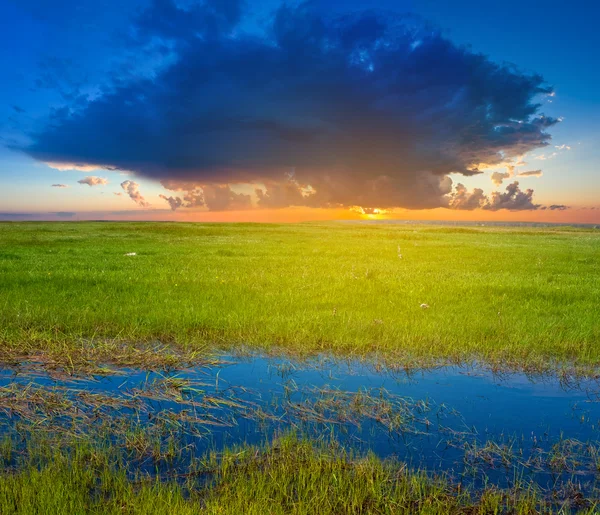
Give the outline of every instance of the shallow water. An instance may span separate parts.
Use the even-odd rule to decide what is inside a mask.
[[[182,443],[192,444],[196,453],[243,443],[259,444],[290,428],[327,441],[333,436],[343,445],[361,452],[371,451],[381,457],[397,457],[416,468],[447,472],[457,479],[480,485],[487,479],[501,486],[510,485],[517,475],[532,479],[545,488],[569,480],[587,483],[587,490],[594,489],[597,477],[600,415],[600,384],[590,379],[568,384],[555,377],[533,378],[520,374],[497,376],[482,368],[445,367],[409,373],[385,370],[361,362],[340,362],[325,357],[302,363],[256,356],[243,358],[224,356],[220,365],[168,373],[125,371],[106,376],[83,379],[54,378],[45,373],[32,374],[26,370],[5,369],[0,372],[0,386],[23,390],[26,385],[58,390],[78,402],[87,402],[81,393],[103,394],[110,398],[137,403],[113,409],[106,403],[86,404],[82,410],[96,410],[102,419],[114,415],[154,421],[171,413],[183,415]],[[20,416],[14,409],[0,409],[0,427],[7,432]]]

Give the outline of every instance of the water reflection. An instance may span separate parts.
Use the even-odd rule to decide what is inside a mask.
[[[599,385],[595,380],[568,381],[554,377],[533,378],[520,374],[495,375],[482,368],[441,367],[437,369],[407,372],[388,370],[362,362],[342,362],[323,357],[302,363],[258,356],[244,357],[224,356],[219,365],[166,373],[123,370],[102,377],[68,378],[20,369],[4,369],[0,375],[0,426],[7,435],[20,423],[69,427],[74,431],[86,431],[89,425],[128,421],[154,428],[169,428],[166,434],[191,452],[178,456],[181,463],[208,450],[246,443],[259,444],[290,428],[316,439],[334,439],[357,452],[373,452],[383,458],[396,457],[416,468],[447,472],[459,480],[481,485],[486,479],[504,487],[523,473],[545,487],[575,477],[594,486],[599,460],[597,449],[600,416]]]

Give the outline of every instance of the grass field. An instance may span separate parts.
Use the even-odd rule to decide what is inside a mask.
[[[343,357],[364,357],[402,367],[477,360],[494,367],[554,371],[565,368],[597,371],[600,360],[600,233],[595,229],[482,227],[332,223],[286,225],[131,223],[0,223],[0,354],[4,401],[0,407],[5,433],[0,444],[0,513],[158,513],[306,514],[379,513],[504,513],[597,512],[597,489],[582,489],[576,480],[558,484],[550,491],[516,476],[510,488],[491,484],[472,490],[453,477],[409,469],[404,463],[356,454],[321,436],[311,441],[292,435],[257,446],[244,445],[187,460],[195,451],[184,423],[188,414],[128,411],[115,397],[76,389],[69,394],[47,386],[10,382],[11,366],[28,361],[35,376],[37,364],[49,365],[54,377],[72,373],[94,375],[104,364],[137,369],[180,369],[192,363],[214,364],[220,352],[282,352],[298,358],[324,352]],[[595,442],[579,444],[590,455],[580,464],[574,450],[551,452],[545,462],[553,472],[561,463],[595,467]],[[476,447],[483,460],[506,456],[503,447]],[[194,389],[207,402],[194,404],[201,414],[218,401],[201,387]],[[149,392],[157,400],[183,402],[183,392]],[[185,390],[185,380],[164,376],[164,383]],[[68,396],[91,405],[82,410]]]
[[[287,225],[134,223],[0,223],[0,343],[5,356],[42,352],[76,356],[93,348],[103,358],[149,342],[175,344],[203,353],[225,348],[281,349],[301,355],[327,350],[342,355],[377,355],[399,364],[474,359],[520,367],[535,367],[568,363],[587,366],[600,364],[600,232],[594,229],[453,227],[406,225],[311,224]]]

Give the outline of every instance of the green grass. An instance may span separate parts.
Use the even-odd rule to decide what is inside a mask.
[[[489,364],[521,368],[576,366],[597,367],[600,363],[600,231],[563,228],[464,228],[409,225],[306,224],[290,225],[126,223],[0,223],[0,362],[37,359],[66,369],[109,363],[132,367],[185,366],[217,351],[254,349],[308,356],[323,351],[345,356],[373,356],[402,367],[445,361],[481,360]],[[159,514],[400,513],[542,513],[579,507],[591,514],[595,509],[574,485],[564,487],[553,506],[544,492],[524,483],[508,491],[493,487],[467,492],[449,479],[407,470],[402,463],[349,454],[332,444],[312,443],[288,436],[263,447],[243,447],[195,460],[184,475],[178,467],[168,466],[155,478],[133,472],[128,453],[148,453],[175,460],[184,451],[174,443],[167,449],[157,448],[141,433],[126,433],[126,444],[115,444],[116,433],[103,440],[71,429],[53,442],[43,442],[50,434],[34,424],[28,434],[20,424],[19,443],[0,442],[0,514],[122,513]],[[23,392],[21,423],[38,404],[54,409],[55,399]],[[557,469],[565,465],[570,449],[557,449],[554,455]],[[472,449],[472,453],[499,452],[497,448]]]
[[[573,508],[581,508],[581,513],[594,513],[596,505],[573,494],[553,505],[536,488],[523,485],[507,490],[490,487],[476,494],[464,490],[440,477],[436,478],[407,470],[399,462],[378,460],[372,456],[351,456],[333,445],[313,444],[288,435],[264,447],[244,447],[205,457],[184,477],[160,481],[139,475],[131,476],[118,458],[119,451],[85,442],[75,443],[68,451],[45,443],[32,448],[27,456],[21,459],[17,471],[3,470],[0,474],[0,513],[5,514],[42,514],[46,515],[94,513],[101,514],[194,514],[198,513],[248,515],[281,514],[396,514],[409,513],[432,514],[484,514],[507,513],[514,514],[557,513],[557,507],[564,506],[566,514]],[[4,444],[2,451],[5,456],[11,447]]]
[[[528,368],[559,361],[586,366],[600,364],[600,231],[559,228],[464,228],[396,225],[316,224],[289,225],[146,223],[0,223],[0,352],[34,353],[43,351],[63,356],[107,345],[139,345],[149,342],[177,343],[188,349],[242,348],[281,349],[302,355],[326,350],[345,355],[376,355],[400,364],[436,360],[479,360]]]

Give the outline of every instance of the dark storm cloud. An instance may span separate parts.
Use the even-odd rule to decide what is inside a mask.
[[[238,27],[244,18],[243,4],[235,0],[213,0],[183,10],[169,0],[158,0],[138,17],[134,33],[140,46],[151,41],[178,55],[176,62],[153,77],[117,84],[82,109],[57,111],[51,124],[35,135],[26,152],[40,160],[116,167],[167,183],[187,181],[191,186],[183,196],[162,197],[173,208],[204,205],[210,209],[237,209],[250,207],[250,196],[234,193],[228,185],[255,182],[260,207],[283,207],[289,205],[431,208],[455,204],[471,207],[483,193],[454,192],[449,174],[474,175],[481,166],[502,165],[532,150],[547,145],[550,138],[546,131],[558,121],[541,115],[537,96],[552,93],[539,75],[529,75],[458,46],[413,20],[371,12],[327,19],[307,4],[298,7],[282,6],[274,14],[264,35],[246,34]],[[531,209],[534,203],[524,201],[519,189],[518,197],[491,196],[489,206]]]
[[[81,95],[81,90],[85,86],[87,79],[86,75],[79,64],[70,59],[60,58],[46,55],[38,61],[38,75],[34,82],[34,89],[39,90],[54,90],[61,96],[64,101],[69,103],[69,109],[85,107],[86,97]]]
[[[250,195],[235,192],[227,185],[205,185],[203,188],[203,192],[204,202],[210,211],[235,210],[244,210],[252,207]]]
[[[178,196],[171,196],[159,195],[159,197],[167,202],[173,211],[181,207],[200,207],[205,206],[212,211],[237,210],[244,210],[252,208],[252,199],[250,195],[234,192],[229,185],[225,185],[205,184],[201,186],[193,183],[173,181],[163,181],[162,183],[165,188],[174,191],[183,191],[182,197]]]
[[[159,38],[179,42],[183,42],[196,39],[200,35],[213,38],[232,29],[240,20],[242,14],[243,2],[239,0],[219,0],[209,1],[203,4],[190,5],[186,8],[179,7],[171,0],[154,0],[152,7],[144,11],[139,17],[136,24],[137,37],[144,41]]]

